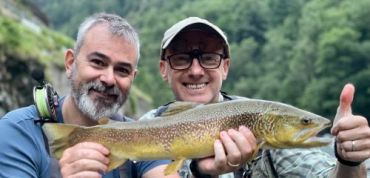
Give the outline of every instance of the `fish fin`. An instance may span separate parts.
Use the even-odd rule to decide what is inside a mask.
[[[256,148],[257,151],[265,146],[266,142],[265,140],[261,140],[257,141],[257,150]]]
[[[183,164],[183,162],[184,162],[186,158],[179,158],[181,159],[177,159],[173,161],[173,162],[168,165],[164,171],[164,173],[166,176],[174,173],[180,169]]]
[[[264,141],[262,141],[258,143],[257,146],[257,147],[253,154],[251,158],[252,158],[253,161],[254,157],[255,159],[258,154],[260,149],[264,146],[266,142]]]
[[[98,121],[99,125],[113,124],[121,121],[116,121],[108,118],[106,117],[102,117],[104,118],[100,118]]]
[[[111,153],[109,156],[110,163],[109,161],[108,170],[107,170],[108,172],[124,164],[128,159],[121,158],[113,155]]]
[[[65,149],[66,149],[71,146],[69,142],[69,137],[72,132],[73,132],[80,127],[79,126],[68,124],[47,123],[45,123],[42,128],[47,138],[48,138],[48,142],[51,152],[55,158],[60,159]]]
[[[110,119],[106,117],[102,117],[104,118],[100,118],[98,121],[99,125],[104,125],[109,123],[110,121]]]
[[[179,102],[175,102],[169,105],[168,108],[159,116],[169,116],[174,115],[181,112],[191,109],[192,109],[198,106],[203,105],[201,104],[192,102],[188,102],[178,101]]]

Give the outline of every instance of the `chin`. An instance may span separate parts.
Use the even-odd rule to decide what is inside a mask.
[[[183,101],[188,101],[193,102],[207,104],[205,103],[209,103],[213,100],[205,96],[194,96],[194,95],[192,96],[184,97],[188,99],[186,99]]]

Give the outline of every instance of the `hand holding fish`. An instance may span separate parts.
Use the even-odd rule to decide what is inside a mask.
[[[241,126],[238,130],[230,129],[227,132],[223,130],[220,134],[220,140],[217,140],[214,144],[215,156],[205,158],[198,160],[198,170],[203,173],[211,175],[218,175],[229,172],[235,171],[239,169],[249,160],[251,159],[253,155],[257,150],[256,139],[251,131],[245,126]]]
[[[340,102],[331,132],[336,138],[336,144],[338,156],[344,160],[352,162],[362,162],[370,157],[370,130],[367,119],[362,116],[352,114],[351,105],[353,100],[355,89],[352,84],[346,84],[343,89],[340,98]]]
[[[61,169],[61,173],[64,178],[71,177],[95,177],[99,178],[102,177],[102,173],[106,172],[108,168],[109,159],[105,156],[109,155],[109,150],[100,144],[91,142],[83,142],[75,145],[65,150],[59,162]]]

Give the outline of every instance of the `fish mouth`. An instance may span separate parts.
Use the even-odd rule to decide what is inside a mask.
[[[329,122],[324,124],[319,127],[312,129],[307,129],[303,130],[296,135],[295,137],[295,141],[297,142],[301,142],[301,146],[304,147],[314,147],[323,146],[327,145],[332,142],[332,138],[324,135],[325,134],[321,133],[325,129],[330,127],[331,125],[331,123]]]

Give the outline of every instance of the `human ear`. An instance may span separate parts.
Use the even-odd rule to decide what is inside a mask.
[[[160,68],[160,72],[161,76],[164,81],[168,81],[168,70],[166,66],[166,62],[164,60],[160,60],[159,66]]]
[[[72,49],[68,49],[65,54],[65,64],[66,74],[68,78],[70,78],[72,74],[73,62],[74,64],[75,60],[74,51]]]
[[[222,70],[222,76],[223,80],[226,80],[228,73],[230,65],[230,60],[229,58],[225,58],[224,60],[223,58],[223,65],[222,63],[223,70],[222,68],[223,72]]]

